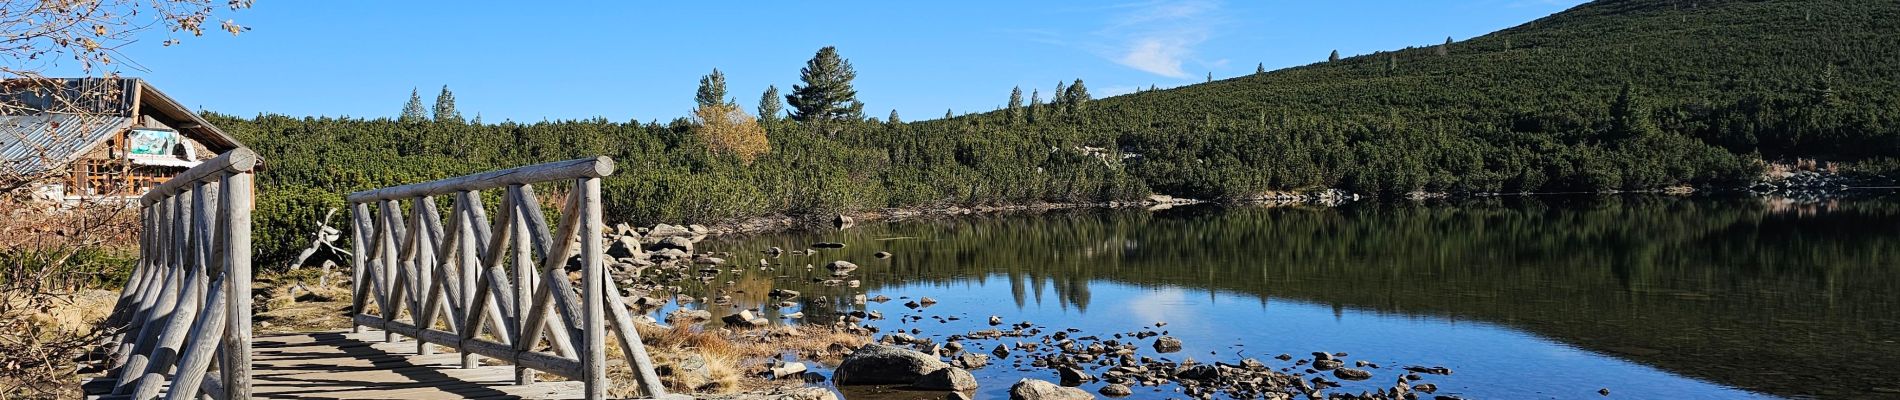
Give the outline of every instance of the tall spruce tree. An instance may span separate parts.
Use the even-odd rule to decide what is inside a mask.
[[[699,86],[696,93],[696,102],[700,107],[727,104],[730,102],[726,99],[726,83],[724,74],[715,67],[710,74],[702,76],[699,82]]]
[[[801,71],[801,80],[805,85],[794,85],[792,94],[785,96],[792,109],[792,119],[800,121],[820,121],[863,120],[862,103],[855,98],[856,92],[852,85],[855,72],[850,62],[839,56],[834,46],[827,46],[820,49]]]
[[[903,123],[901,119],[897,110],[893,109],[892,108],[886,121],[890,124],[901,124]]]
[[[1337,62],[1340,58],[1339,52],[1337,50],[1333,50],[1330,54],[1328,58],[1328,62]]]
[[[954,115],[952,110],[950,109],[946,109],[946,114],[945,112],[944,119],[946,120],[954,118]]]
[[[433,111],[434,120],[438,122],[463,122],[462,116],[456,108],[454,94],[445,84],[437,98]]]
[[[774,85],[769,85],[763,94],[757,109],[760,121],[775,121],[782,117],[783,109],[779,93]]]
[[[1059,81],[1052,95],[1052,103],[1054,111],[1059,115],[1067,110],[1068,106],[1071,102],[1069,97],[1070,93],[1067,88],[1067,83],[1063,81]]]
[[[427,121],[429,117],[426,113],[425,109],[419,95],[419,90],[412,88],[412,93],[411,97],[405,105],[399,117],[398,121],[409,122],[418,122]]]
[[[1213,76],[1211,72],[1212,71],[1209,71],[1206,76],[1206,82],[1210,82],[1213,80]]]
[[[1082,112],[1091,98],[1082,80],[1078,78],[1068,87],[1068,91],[1064,96],[1069,103],[1067,107],[1074,112]]]
[[[1025,118],[1026,122],[1033,124],[1037,122],[1041,116],[1042,101],[1041,101],[1038,89],[1032,89],[1032,93],[1028,103]]]
[[[1019,87],[1013,87],[1007,106],[1007,117],[1010,123],[1014,124],[1022,121],[1024,117],[1023,112],[1023,98]]]
[[[1264,63],[1261,63],[1257,64],[1256,74],[1262,74],[1266,73],[1266,69],[1264,67]]]
[[[1609,135],[1612,139],[1623,139],[1643,136],[1656,130],[1649,118],[1649,111],[1638,96],[1633,85],[1626,83],[1621,89],[1612,104],[1610,112],[1611,116],[1611,125]]]
[[[1439,45],[1435,50],[1436,55],[1444,56],[1449,54],[1449,48],[1453,43],[1453,39],[1448,36],[1443,44]]]

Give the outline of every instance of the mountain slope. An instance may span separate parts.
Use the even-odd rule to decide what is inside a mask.
[[[1848,160],[1894,156],[1899,148],[1900,30],[1900,3],[1879,1],[1722,1],[1606,0],[1589,3],[1516,27],[1441,47],[1436,45],[1370,54],[1167,90],[1149,91],[1097,100],[1062,123],[1133,152],[1166,154],[1143,173],[1175,191],[1230,197],[1254,191],[1340,185],[1366,191],[1481,191],[1642,189],[1675,184],[1746,179],[1752,158],[1813,157]],[[1214,182],[1218,177],[1166,183],[1167,177],[1217,174],[1181,164],[1229,163],[1265,170],[1265,182]],[[1313,173],[1274,172],[1274,164],[1289,163]],[[1343,141],[1342,149],[1286,143]],[[975,117],[1004,124],[1001,112]],[[1626,86],[1631,94],[1623,104],[1617,99]],[[1619,126],[1618,104],[1628,109]],[[1704,143],[1722,148],[1718,153],[1700,147]],[[1288,158],[1319,157],[1311,162]]]

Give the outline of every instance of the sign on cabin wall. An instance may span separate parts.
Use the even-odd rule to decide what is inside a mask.
[[[178,146],[180,139],[176,131],[147,129],[133,129],[127,136],[129,154],[140,155],[150,155],[169,156],[174,154],[174,149]]]

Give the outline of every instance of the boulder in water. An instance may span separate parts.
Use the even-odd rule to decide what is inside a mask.
[[[934,356],[920,352],[895,346],[873,343],[859,348],[844,359],[834,372],[833,381],[839,385],[912,384],[930,373],[949,367]]]
[[[1080,389],[1060,386],[1046,381],[1033,379],[1022,379],[1010,388],[1010,400],[1092,400],[1094,396]]]

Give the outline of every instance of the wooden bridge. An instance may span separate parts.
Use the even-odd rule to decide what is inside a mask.
[[[251,329],[251,220],[256,153],[240,148],[206,162],[157,187],[143,197],[140,260],[108,322],[127,328],[115,340],[110,372],[84,384],[89,397],[144,399],[354,398],[371,399],[550,398],[606,399],[611,382],[607,378],[609,325],[622,362],[633,372],[632,393],[649,398],[667,397],[625,306],[605,271],[599,182],[614,171],[613,160],[603,157],[542,164],[350,194],[354,239],[352,330],[253,336]],[[558,223],[551,231],[533,184],[548,183],[565,196]],[[497,191],[498,207],[484,206],[483,191]],[[436,196],[449,197],[449,213],[440,212]],[[566,380],[537,383],[537,372]],[[578,265],[579,279],[570,278],[569,265]]]

